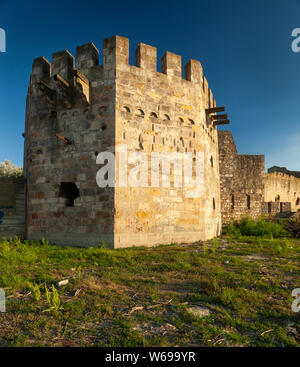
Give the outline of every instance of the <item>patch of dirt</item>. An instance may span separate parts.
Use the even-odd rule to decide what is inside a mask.
[[[246,261],[251,261],[264,260],[268,260],[267,258],[261,255],[257,255],[256,254],[252,255],[232,255],[233,257],[237,257],[242,259]]]
[[[142,324],[139,324],[133,329],[139,331],[142,335],[147,336],[159,335],[163,336],[167,334],[169,334],[177,330],[177,328],[173,325],[169,323],[167,323],[163,325],[159,325],[155,323],[150,322]]]

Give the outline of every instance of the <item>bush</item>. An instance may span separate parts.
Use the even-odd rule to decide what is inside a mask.
[[[8,160],[6,160],[0,164],[0,177],[20,177],[23,175],[23,171],[21,167],[19,167]]]
[[[241,233],[238,227],[237,228],[237,224],[232,221],[231,221],[229,225],[223,229],[223,234],[234,237],[235,238],[239,238],[241,235]]]
[[[236,223],[231,222],[224,232],[225,234],[230,235],[234,237],[239,237],[240,235],[247,236],[253,236],[268,237],[275,238],[286,237],[290,236],[289,232],[284,228],[282,224],[277,223],[260,218],[256,220],[248,217],[243,217],[240,222],[234,222]]]

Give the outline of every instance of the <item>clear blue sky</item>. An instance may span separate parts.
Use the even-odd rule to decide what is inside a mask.
[[[159,59],[166,50],[182,55],[184,64],[190,58],[201,61],[206,76],[219,105],[225,106],[231,120],[229,127],[234,136],[240,154],[266,154],[266,168],[275,165],[280,165],[300,171],[300,53],[296,54],[291,51],[291,33],[294,28],[300,28],[300,0],[251,0],[143,1],[120,0],[108,1],[66,1],[0,0],[0,28],[5,29],[7,36],[7,53],[0,53],[0,162],[7,158],[22,166],[23,156],[23,139],[26,93],[33,59],[44,55],[50,62],[52,52],[68,49],[75,56],[76,46],[93,41],[101,51],[103,38],[117,34],[130,38],[131,58],[132,64],[134,51],[140,41],[157,47]]]

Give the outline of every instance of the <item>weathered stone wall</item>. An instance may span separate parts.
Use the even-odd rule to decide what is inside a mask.
[[[7,178],[1,177],[0,180],[0,238],[13,238],[18,235],[21,239],[25,237],[25,180],[22,178]]]
[[[167,52],[162,61],[162,73],[156,72],[156,48],[142,44],[138,47],[136,55],[136,66],[129,66],[129,39],[116,36],[103,41],[103,65],[98,65],[98,51],[92,43],[77,48],[77,62],[75,71],[73,56],[66,51],[53,54],[52,65],[44,58],[35,59],[33,66],[27,100],[24,165],[28,186],[27,235],[29,239],[39,239],[43,237],[54,243],[86,246],[100,244],[102,239],[111,246],[120,247],[208,239],[220,233],[221,226],[218,145],[217,129],[207,124],[205,109],[216,105],[199,62],[190,59],[185,68],[185,79],[182,79],[181,56]],[[185,189],[165,188],[136,188],[124,187],[100,189],[96,183],[96,174],[99,168],[96,164],[96,157],[99,152],[108,151],[113,152],[125,143],[128,147],[128,152],[186,152],[204,152],[204,175],[205,181],[204,194],[199,198],[187,199]],[[70,187],[73,195],[78,196],[70,207]],[[116,159],[116,171],[118,179],[119,163],[117,154]]]
[[[297,178],[300,178],[300,172],[298,171],[291,171],[289,170],[285,167],[274,166],[268,169],[268,173],[280,172],[285,174],[293,176]]]
[[[36,59],[33,65],[27,101],[25,144],[25,169],[28,185],[27,238],[32,239],[39,239],[43,237],[54,243],[84,246],[100,244],[103,239],[108,245],[113,246],[114,225],[113,220],[114,192],[112,188],[100,189],[96,183],[96,174],[99,168],[96,164],[97,152],[109,150],[114,153],[115,131],[115,73],[113,69],[108,71],[106,67],[110,62],[104,56],[104,65],[98,66],[98,51],[92,43],[77,48],[77,67],[83,74],[74,70],[74,57],[65,51],[54,54],[52,58],[52,65],[43,58]],[[67,196],[75,199],[72,207]],[[76,186],[79,191],[79,197],[75,198],[76,194]]]
[[[231,132],[227,131],[218,131],[219,149],[220,182],[221,190],[222,225],[226,225],[232,220],[239,220],[242,216],[247,215],[255,218],[261,216],[264,197],[264,155],[239,155],[236,148]]]
[[[196,152],[204,152],[204,175],[205,185],[203,194],[198,198],[186,198],[186,189],[170,187],[115,188],[115,246],[148,245],[177,242],[188,242],[212,238],[220,233],[221,228],[218,153],[218,139],[216,127],[207,124],[205,109],[216,105],[203,73],[201,65],[198,61],[190,60],[185,67],[185,78],[182,77],[181,56],[168,52],[162,57],[161,73],[157,71],[157,57],[156,48],[141,43],[136,50],[136,66],[129,65],[129,39],[119,37],[113,40],[117,53],[116,104],[116,146],[127,145],[128,152],[143,152],[148,165],[148,185],[151,186],[150,155],[154,152],[190,152],[195,160]],[[117,160],[117,173],[119,168],[119,161]]]
[[[265,196],[265,202],[290,202],[291,204],[291,211],[295,212],[300,209],[300,178],[297,178],[292,175],[280,172],[273,171],[275,172],[269,173],[264,174]],[[278,211],[280,213],[280,207]],[[281,210],[285,210],[282,207]]]

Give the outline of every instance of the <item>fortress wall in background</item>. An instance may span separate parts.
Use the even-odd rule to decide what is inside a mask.
[[[25,180],[22,178],[0,178],[0,238],[6,237],[7,238],[12,238],[16,236],[23,238],[25,237]]]
[[[231,132],[227,131],[218,131],[219,145],[219,156],[221,196],[222,216],[222,224],[226,225],[232,220],[239,220],[242,216],[247,215],[257,219],[262,213],[262,209],[264,198],[264,155],[239,155],[236,148]]]
[[[264,176],[265,194],[265,202],[290,202],[291,206],[290,211],[297,212],[300,208],[300,179],[292,175],[280,172],[274,172],[270,173],[266,173]],[[285,208],[281,208],[281,211],[286,211]]]

